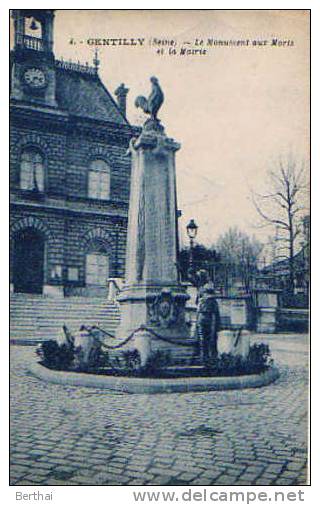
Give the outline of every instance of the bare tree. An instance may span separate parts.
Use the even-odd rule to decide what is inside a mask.
[[[252,200],[260,218],[260,226],[273,226],[275,230],[275,235],[277,242],[277,259],[288,259],[289,277],[288,291],[293,292],[295,271],[294,270],[294,258],[296,250],[296,240],[301,231],[301,220],[302,214],[306,212],[307,192],[307,178],[304,164],[302,162],[299,167],[297,162],[290,157],[286,162],[280,159],[277,168],[268,172],[266,181],[268,190],[260,194],[252,191]]]
[[[253,237],[248,236],[247,234],[241,231],[236,227],[228,228],[227,232],[219,236],[215,246],[221,257],[222,262],[224,265],[228,265],[228,273],[233,276],[241,278],[242,284],[248,293],[250,290],[251,282],[255,273],[256,273],[259,257],[263,247],[262,244]]]

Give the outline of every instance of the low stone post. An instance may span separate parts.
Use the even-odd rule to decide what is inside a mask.
[[[256,329],[258,333],[275,333],[277,329],[278,303],[279,289],[259,288],[255,290],[256,318]]]
[[[223,330],[218,333],[218,354],[220,355],[225,353],[235,355],[239,355],[244,359],[248,356],[250,347],[250,332],[246,330]]]
[[[151,334],[146,330],[141,329],[137,331],[134,335],[133,344],[134,344],[134,348],[138,350],[140,357],[141,362],[141,366],[143,367],[147,364],[148,360],[151,356],[152,352],[152,346],[151,342],[152,338]]]

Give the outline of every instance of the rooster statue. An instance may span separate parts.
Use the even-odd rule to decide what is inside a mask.
[[[146,114],[150,114],[152,120],[157,120],[157,114],[164,100],[164,95],[158,81],[157,77],[151,77],[150,80],[152,84],[151,93],[147,100],[144,96],[138,96],[135,101],[135,105],[138,109],[139,106]]]

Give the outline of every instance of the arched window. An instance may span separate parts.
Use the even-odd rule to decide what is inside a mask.
[[[98,240],[94,240],[86,255],[86,285],[102,286],[106,287],[109,274],[109,257],[106,246]]]
[[[43,155],[35,148],[31,147],[24,149],[21,156],[20,177],[20,187],[25,190],[44,191],[44,160]]]
[[[108,200],[110,197],[110,167],[105,161],[100,159],[96,159],[91,162],[88,177],[88,197],[93,198],[104,200]]]

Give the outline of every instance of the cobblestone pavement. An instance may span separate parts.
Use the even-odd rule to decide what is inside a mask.
[[[308,483],[307,472],[308,346],[306,335],[275,335],[262,337],[269,343],[276,362],[280,368],[281,376],[273,385],[262,388],[237,391],[155,395],[131,395],[90,388],[78,388],[48,384],[28,375],[25,364],[35,357],[33,347],[12,346],[11,361],[12,370],[11,389],[11,485],[184,485],[302,485]]]

